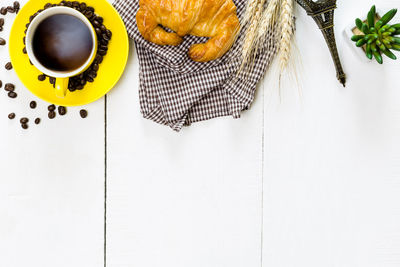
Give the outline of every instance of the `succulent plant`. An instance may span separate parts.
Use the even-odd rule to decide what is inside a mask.
[[[388,24],[397,13],[397,9],[393,9],[386,13],[383,17],[376,21],[376,7],[372,6],[367,17],[367,21],[363,22],[360,18],[356,18],[356,26],[363,34],[359,35],[355,35],[350,39],[355,42],[357,47],[361,47],[365,45],[365,50],[366,56],[370,59],[375,58],[378,63],[382,64],[383,62],[382,54],[394,60],[398,59],[391,50],[400,51],[400,37],[395,37],[400,34],[400,24],[390,25]]]

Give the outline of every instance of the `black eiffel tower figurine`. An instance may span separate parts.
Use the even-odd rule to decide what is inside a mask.
[[[336,44],[334,30],[334,9],[336,9],[336,0],[320,0],[316,1],[308,0],[296,0],[306,11],[308,15],[312,17],[318,25],[322,32],[330,50],[330,52],[334,61],[337,73],[337,77],[340,82],[345,86],[346,80],[346,76],[343,70],[340,60]]]

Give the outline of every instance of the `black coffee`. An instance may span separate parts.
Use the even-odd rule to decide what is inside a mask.
[[[72,71],[82,66],[88,59],[92,51],[93,45],[92,35],[87,25],[77,18],[73,16],[65,14],[58,14],[47,18],[38,25],[33,37],[33,51],[38,61],[45,67],[51,70],[58,71]]]

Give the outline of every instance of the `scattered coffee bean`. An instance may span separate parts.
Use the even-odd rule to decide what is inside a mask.
[[[80,114],[81,118],[86,118],[88,114],[88,112],[86,110],[82,109],[81,111],[80,109]]]
[[[8,116],[9,119],[11,120],[15,119],[16,115],[15,113],[10,113]]]
[[[38,124],[36,125],[40,124],[41,120],[40,118],[36,118],[34,122],[36,123],[34,124]]]
[[[0,38],[0,45],[5,45],[6,44],[6,40],[2,38]]]
[[[4,26],[4,18],[0,18],[0,27]]]
[[[40,81],[44,81],[46,79],[46,75],[44,74],[42,74],[38,76],[38,80]]]
[[[50,119],[54,119],[56,117],[56,113],[54,111],[50,111],[48,114],[48,118]]]
[[[20,119],[20,123],[23,124],[25,124],[29,122],[29,119],[25,117],[24,117]]]
[[[30,107],[31,109],[35,109],[37,107],[37,103],[35,101],[31,101],[30,103]]]
[[[56,107],[54,104],[48,106],[48,111],[51,111],[49,112],[54,111],[55,111]]]
[[[6,83],[4,88],[5,88],[6,91],[13,92],[15,89],[15,85],[10,83]]]
[[[67,111],[66,107],[62,106],[60,106],[59,105],[58,110],[59,115],[63,116],[66,115]]]
[[[21,127],[26,130],[27,129],[29,128],[28,124],[21,124]]]
[[[14,9],[17,11],[20,9],[20,3],[17,1],[16,0],[13,4]]]
[[[5,68],[7,70],[11,70],[13,67],[11,62],[7,62],[9,63],[6,63]]]
[[[7,12],[11,13],[15,13],[15,10],[12,6],[8,6],[7,8]]]
[[[5,15],[7,14],[7,8],[6,7],[2,7],[0,10],[0,14]]]
[[[55,84],[56,80],[57,79],[53,77],[49,77],[49,80],[51,84]]]
[[[9,92],[8,95],[9,97],[14,99],[15,98],[17,97],[17,93],[13,92]]]

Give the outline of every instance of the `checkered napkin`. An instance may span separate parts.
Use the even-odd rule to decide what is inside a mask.
[[[240,75],[235,75],[240,66],[240,49],[244,34],[241,32],[235,44],[222,58],[206,63],[193,62],[187,55],[188,50],[191,45],[207,41],[205,37],[186,36],[183,43],[179,46],[159,46],[144,40],[138,30],[135,17],[139,6],[139,0],[116,0],[114,4],[125,23],[130,38],[135,40],[140,66],[140,103],[143,116],[156,122],[170,126],[173,130],[178,131],[192,123],[222,116],[232,116],[239,119],[241,112],[249,107],[254,98],[256,87],[273,57],[275,53],[274,49],[259,54],[255,59],[254,66],[248,70],[242,71]],[[237,7],[239,20],[245,11],[246,0],[234,0]],[[274,47],[272,36],[269,41],[270,47]]]

